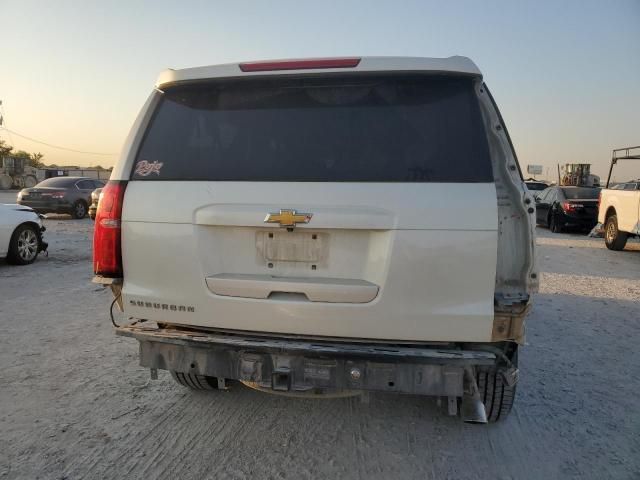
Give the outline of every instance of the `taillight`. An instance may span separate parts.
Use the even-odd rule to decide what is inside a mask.
[[[568,202],[563,202],[562,205],[562,209],[566,212],[575,212],[583,208],[583,204],[576,204]]]
[[[286,60],[264,61],[243,63],[239,64],[240,69],[244,72],[271,71],[286,70],[319,69],[344,68],[355,68],[360,62],[361,58],[324,58],[322,59],[294,60]]]
[[[93,249],[93,265],[95,275],[107,277],[122,277],[123,273],[121,249],[121,219],[124,195],[127,181],[109,181],[102,190],[98,204],[95,221]]]

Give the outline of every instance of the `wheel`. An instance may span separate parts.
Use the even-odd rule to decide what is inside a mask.
[[[171,375],[176,382],[182,386],[195,390],[217,390],[218,388],[217,378],[200,375],[171,371]]]
[[[30,188],[34,187],[37,183],[37,178],[32,175],[28,175],[24,177],[24,188]]]
[[[33,263],[37,258],[39,251],[40,241],[39,234],[35,226],[28,224],[24,224],[17,227],[11,238],[7,258],[7,262],[18,265],[25,265]]]
[[[562,233],[562,227],[560,223],[558,222],[557,215],[553,214],[550,215],[549,226],[550,230],[554,233]]]
[[[81,219],[85,217],[87,213],[87,206],[85,202],[81,200],[77,200],[73,205],[71,213],[72,217],[76,219]]]
[[[618,230],[617,217],[616,215],[612,215],[608,217],[605,226],[605,243],[608,249],[618,251],[623,250],[626,244],[628,236],[627,232],[622,232]]]
[[[13,184],[13,178],[6,174],[0,174],[0,190],[7,190],[11,188]]]
[[[480,367],[476,369],[476,379],[481,397],[485,406],[486,415],[489,423],[494,423],[507,417],[511,410],[514,403],[517,384],[510,386],[505,383],[502,374],[506,367],[501,365],[500,367]],[[517,350],[511,360],[514,366],[517,366]]]

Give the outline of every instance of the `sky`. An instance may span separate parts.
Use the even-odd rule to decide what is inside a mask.
[[[529,164],[541,164],[552,180],[557,163],[593,163],[592,171],[606,178],[612,148],[640,145],[640,0],[582,1],[492,1],[264,1],[64,1],[0,0],[0,99],[3,103],[4,127],[21,135],[54,145],[107,155],[83,154],[48,147],[0,129],[0,138],[18,149],[42,152],[46,163],[113,166],[130,127],[162,69],[276,58],[378,55],[444,57],[463,54],[477,63],[501,110],[523,169]],[[618,181],[640,176],[640,162],[629,161],[613,171]]]

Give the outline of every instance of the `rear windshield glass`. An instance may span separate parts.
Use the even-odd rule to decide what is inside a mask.
[[[600,188],[582,188],[579,187],[575,188],[563,188],[562,190],[565,198],[570,200],[575,199],[597,199],[599,195]]]
[[[37,187],[68,187],[73,185],[79,179],[75,178],[59,177],[53,177],[55,178],[50,178],[43,181],[38,184]]]
[[[545,184],[533,182],[529,182],[525,184],[530,191],[542,191],[549,187]]]
[[[485,131],[471,79],[456,77],[350,76],[352,77],[256,79],[176,87],[165,92],[139,150],[133,172],[133,179],[160,180],[376,182],[492,182],[493,178]]]

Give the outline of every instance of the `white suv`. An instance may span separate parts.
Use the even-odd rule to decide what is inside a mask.
[[[142,366],[170,370],[179,384],[198,389],[225,388],[230,379],[258,388],[300,394],[353,391],[382,391],[446,397],[449,413],[457,414],[460,400],[465,421],[496,421],[510,411],[517,378],[517,348],[524,340],[524,321],[538,277],[534,269],[534,202],[524,183],[506,128],[476,65],[466,57],[418,58],[372,57],[255,62],[165,71],[134,125],[98,207],[94,244],[95,281],[110,285],[125,315],[140,320],[117,331],[140,340]]]

